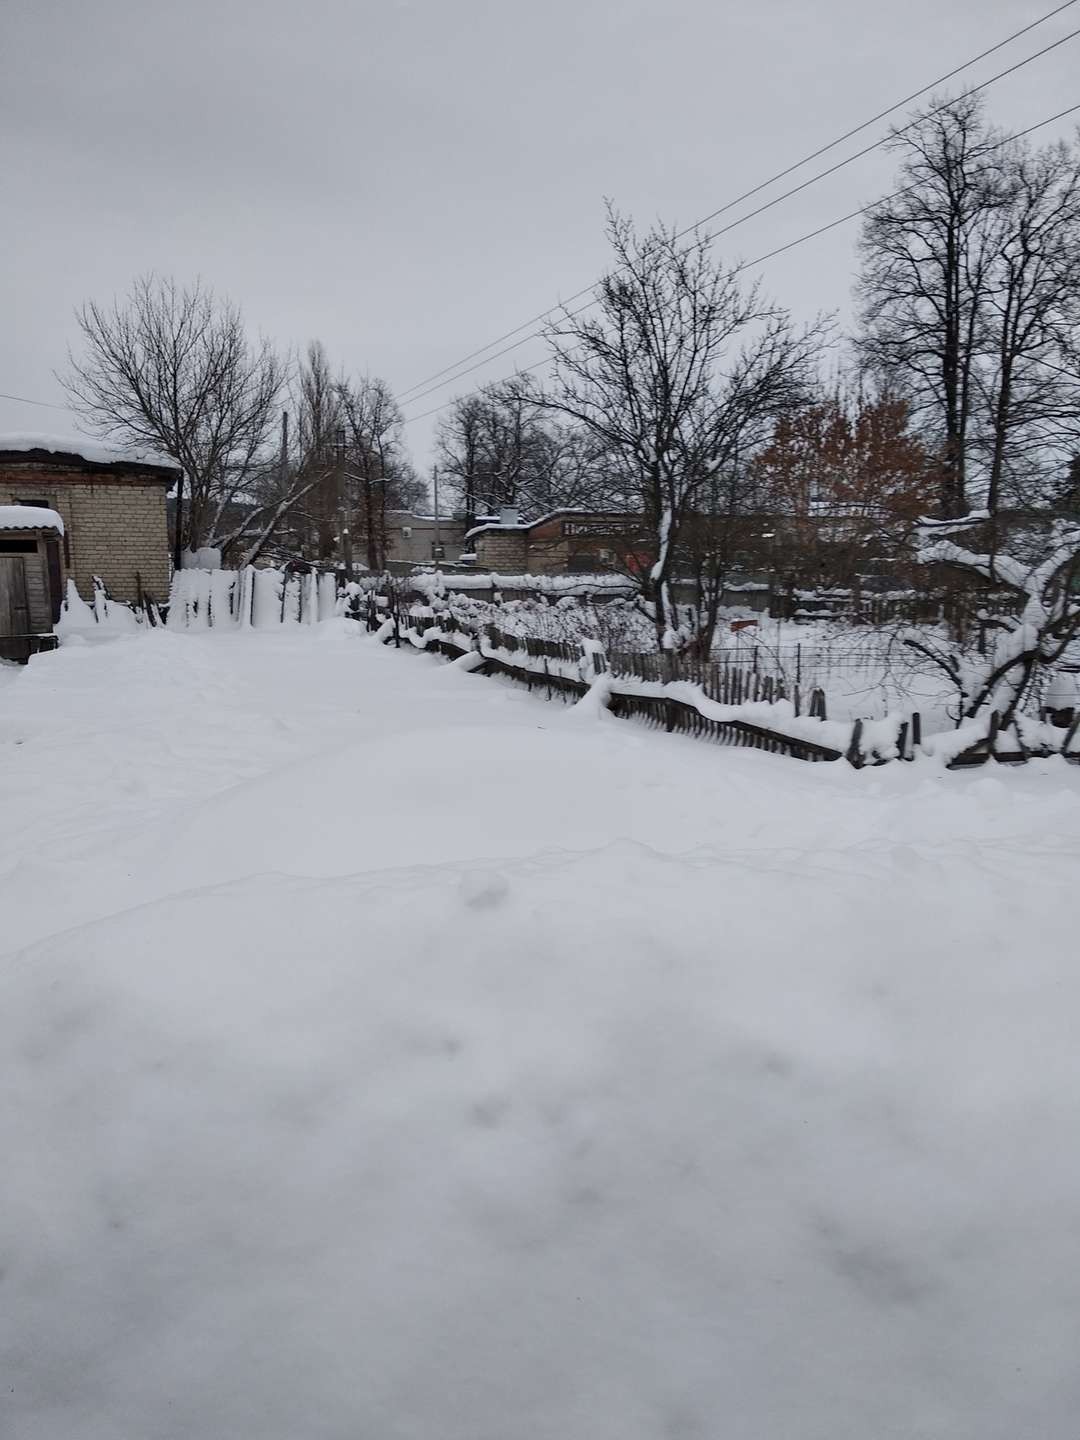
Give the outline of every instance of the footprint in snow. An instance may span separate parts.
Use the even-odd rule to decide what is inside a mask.
[[[508,894],[509,886],[505,876],[495,871],[478,870],[467,873],[460,880],[459,891],[465,904],[474,909],[490,909],[500,905]]]

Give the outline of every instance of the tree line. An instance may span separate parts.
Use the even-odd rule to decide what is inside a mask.
[[[354,537],[370,569],[384,563],[386,511],[424,502],[428,488],[414,470],[403,441],[401,412],[387,383],[376,375],[353,378],[333,371],[322,343],[313,340],[299,360],[281,356],[267,339],[250,337],[238,308],[199,282],[187,287],[153,275],[137,279],[128,297],[107,307],[90,301],[76,315],[84,346],[63,379],[76,407],[98,433],[125,446],[164,454],[182,468],[175,504],[175,560],[212,548],[240,566],[267,557],[336,563]]]
[[[643,235],[612,207],[606,221],[612,261],[586,310],[557,312],[543,328],[552,363],[545,381],[524,374],[454,400],[437,428],[436,461],[468,525],[511,504],[530,517],[568,506],[624,516],[637,539],[626,551],[662,647],[708,643],[726,578],[741,563],[769,564],[797,583],[847,584],[877,559],[901,568],[914,560],[920,518],[979,519],[981,555],[1014,543],[1036,547],[1047,526],[1076,517],[1080,491],[1080,142],[1037,145],[1001,134],[974,96],[935,101],[891,134],[898,165],[894,191],[866,209],[858,242],[855,331],[843,337],[827,315],[800,325],[737,265],[717,256],[709,235],[656,226]],[[186,502],[178,527],[179,546],[213,545],[244,561],[270,552],[337,561],[352,542],[373,569],[385,561],[385,512],[425,502],[428,487],[406,454],[400,408],[383,380],[335,375],[317,342],[292,366],[246,332],[238,310],[205,290],[150,278],[112,309],[89,304],[77,315],[84,345],[67,378],[75,402],[100,434],[164,450],[183,466]],[[699,587],[698,633],[687,640],[677,623],[670,585],[689,574]]]

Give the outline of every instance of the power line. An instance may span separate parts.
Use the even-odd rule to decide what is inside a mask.
[[[1071,7],[1078,0],[1066,0],[1060,5],[966,61],[765,180],[719,207],[673,236],[676,240],[704,225],[868,128],[879,120],[908,104]],[[420,400],[442,386],[433,383],[526,329],[545,320],[557,310],[592,292],[598,282],[592,282],[565,300],[512,328],[498,337],[409,387],[398,396],[399,402],[410,403]],[[723,234],[878,148],[891,137],[886,136],[722,228],[710,239]],[[974,94],[1050,52],[1080,34],[1079,29],[1067,35],[975,86],[958,99]],[[473,366],[450,377],[445,383],[450,383],[479,367]]]
[[[856,209],[751,260],[742,262],[731,272],[735,274],[766,261],[864,214],[879,203],[900,198],[918,187],[913,185],[902,188]],[[458,374],[444,383],[449,384],[538,338],[541,332],[534,331]],[[1080,106],[1074,105],[1025,129],[1004,138],[999,146],[1022,138],[1073,113]],[[567,318],[574,318],[599,302],[594,297],[575,309],[566,312]],[[418,416],[406,417],[406,424],[415,419],[425,418],[450,404],[452,399]],[[546,362],[542,361],[524,369],[519,373],[528,373]],[[444,387],[438,384],[424,394],[429,394]],[[591,289],[578,294],[591,294]]]
[[[741,262],[731,273],[735,274],[767,261],[867,213],[878,205],[900,198],[918,188],[916,184],[901,188],[855,209],[751,260]],[[1080,110],[1080,102],[1000,140],[997,147],[1021,139]],[[465,397],[456,396],[418,415],[405,417],[404,423],[408,425],[436,414]],[[534,332],[481,363],[487,363],[522,346],[538,336],[540,332]],[[550,357],[546,356],[533,364],[515,371],[515,375],[528,374],[550,362]],[[574,310],[567,312],[568,319],[580,314],[598,302],[591,300]],[[478,391],[465,392],[468,396]]]
[[[849,164],[878,148],[892,137],[886,136],[821,172],[811,177],[797,186],[734,221],[707,237],[710,241],[753,218],[793,195],[807,188],[819,180],[835,173]],[[447,378],[424,389],[404,403],[416,403],[446,386],[459,380],[535,338],[541,332],[533,331],[522,339],[491,355],[487,356],[473,364],[460,369],[456,366],[446,367],[457,372]],[[966,91],[956,98],[963,99],[975,94],[1060,46],[1080,34],[1080,27],[1067,35]],[[593,294],[599,281],[573,294],[560,306],[553,307],[536,318],[542,320],[554,314],[582,296]],[[685,227],[671,236],[672,240],[679,240],[706,221],[700,221],[695,225]],[[956,102],[948,101],[927,113],[931,116],[940,113]],[[568,313],[578,315],[597,301],[594,297],[581,307]],[[530,321],[509,332],[503,338],[508,338],[534,322]],[[901,134],[912,126],[905,126],[897,133]],[[465,365],[463,360],[457,365]]]
[[[69,406],[62,406],[49,402],[45,402],[11,394],[0,392],[0,399],[8,400],[40,407],[66,411],[68,413],[72,413]]]

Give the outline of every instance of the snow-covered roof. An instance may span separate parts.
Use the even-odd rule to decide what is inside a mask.
[[[42,451],[55,454],[72,455],[94,464],[114,464],[125,463],[168,468],[176,473],[180,466],[169,457],[156,452],[136,449],[126,449],[84,436],[62,435],[32,432],[0,433],[0,452],[21,452]]]
[[[582,515],[598,513],[579,507],[562,507],[530,521],[505,523],[497,519],[485,521],[468,530],[465,535],[466,540],[478,534],[490,531],[513,532],[523,532],[544,524],[560,516],[578,514]]]
[[[43,507],[24,505],[0,505],[0,530],[23,529],[54,529],[61,534],[65,532],[62,518],[55,510]]]

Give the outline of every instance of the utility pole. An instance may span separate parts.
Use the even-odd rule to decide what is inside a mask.
[[[288,410],[283,407],[281,414],[281,432],[279,452],[278,469],[279,499],[285,496],[287,492],[288,468]],[[305,552],[306,535],[301,535],[297,530],[296,535],[298,555],[303,556]]]
[[[439,506],[439,473],[438,466],[434,465],[432,470],[433,476],[434,508],[434,518],[435,526],[434,530],[433,559],[438,560],[443,560],[443,548],[441,544]]]
[[[346,446],[344,425],[337,428],[336,448],[336,466],[337,500],[340,551],[343,565],[344,577],[347,582],[354,579],[353,568],[352,543],[346,484]]]

